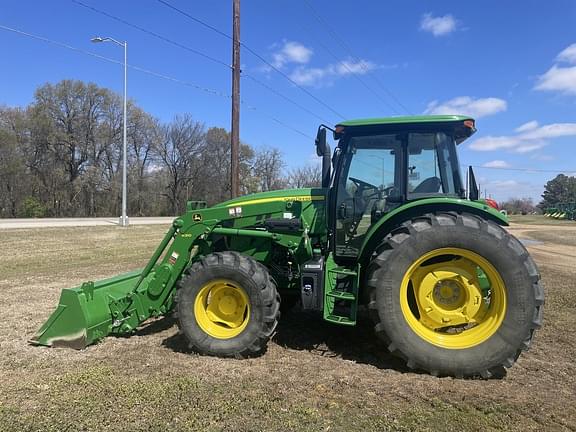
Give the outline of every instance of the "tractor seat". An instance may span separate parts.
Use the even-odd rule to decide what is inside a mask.
[[[420,183],[411,193],[435,193],[440,191],[441,181],[438,177],[429,177]]]

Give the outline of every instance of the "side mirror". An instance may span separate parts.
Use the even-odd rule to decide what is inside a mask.
[[[326,130],[324,127],[320,126],[318,130],[317,135],[315,142],[316,146],[316,152],[318,156],[322,157],[322,182],[321,184],[324,189],[330,186],[330,176],[331,168],[330,164],[331,160],[331,151],[329,146],[326,141]]]
[[[318,130],[317,135],[315,140],[316,150],[317,155],[321,157],[325,154],[327,146],[326,135],[326,129],[321,127]]]
[[[468,199],[475,201],[479,199],[479,191],[472,166],[469,166],[468,173]]]

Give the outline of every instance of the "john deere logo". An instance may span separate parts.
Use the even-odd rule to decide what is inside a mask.
[[[198,222],[202,221],[202,215],[198,213],[194,214],[193,215],[193,221]]]

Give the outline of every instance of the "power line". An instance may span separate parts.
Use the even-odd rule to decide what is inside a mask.
[[[179,13],[185,16],[197,23],[215,32],[228,39],[232,40],[232,36],[231,36],[211,25],[193,16],[178,8],[174,6],[168,2],[163,0],[156,0],[159,2]]]
[[[395,113],[399,114],[398,110],[391,104],[372,89],[361,77],[357,72],[350,68],[346,62],[342,60],[330,49],[317,38],[315,38],[316,42],[326,51],[343,67],[351,74],[374,96],[386,105],[390,109]],[[301,28],[305,31],[312,35],[312,31],[304,25],[300,24]]]
[[[497,167],[493,167],[474,165],[469,165],[474,168],[483,169],[488,169],[499,170],[510,171],[531,172],[554,173],[569,173],[576,172],[576,169],[566,170],[545,170],[541,169],[523,168],[519,168]],[[464,167],[468,167],[468,165],[461,165]]]
[[[276,67],[255,51],[244,43],[240,41],[240,45],[250,53],[261,61],[288,81],[317,102],[342,119],[346,119],[344,116],[309,91],[297,83],[285,73]],[[172,5],[168,2],[164,0],[156,0],[160,3],[188,18],[197,23],[213,31],[226,38],[232,40],[231,36],[182,10]]]
[[[123,66],[123,62],[88,51],[60,42],[6,26],[0,24],[0,29],[8,31],[28,37],[40,41],[64,48],[102,60],[111,63]],[[230,99],[231,95],[222,92],[217,90],[202,86],[167,75],[137,66],[128,64],[127,67],[134,70],[159,78],[199,90],[212,95]],[[307,138],[314,139],[300,130],[289,125],[275,117],[243,101],[240,102],[249,110],[257,112],[262,116],[266,117],[273,121],[294,132]]]
[[[256,107],[246,104],[242,102],[244,106],[248,109],[255,111],[257,111],[259,114],[264,116],[284,127],[291,130],[296,133],[311,140],[314,140],[315,138],[302,131],[291,126],[282,121],[277,118],[257,109]]]
[[[230,65],[215,58],[194,49],[190,47],[175,41],[157,33],[153,32],[121,18],[101,10],[88,5],[78,0],[71,0],[71,2],[114,20],[152,36],[163,41],[203,57],[212,61],[229,69],[231,69]],[[331,123],[317,114],[301,105],[282,93],[252,76],[246,74],[242,74],[242,77],[246,77],[255,82],[269,91],[280,97],[320,120],[324,123]]]
[[[227,64],[227,63],[195,49],[184,45],[152,31],[146,29],[128,21],[86,4],[78,0],[71,0],[71,2],[104,16],[145,33],[163,41],[185,50],[189,51],[206,59],[230,69],[231,69],[231,65]]]
[[[355,56],[351,49],[348,45],[332,28],[321,16],[313,7],[308,0],[303,0],[307,7],[311,10],[317,21],[318,21],[327,28],[329,32],[336,41],[347,51],[354,61],[361,65],[365,72],[370,74],[374,80],[385,93],[392,99],[405,111],[409,114],[412,114],[410,110],[385,86],[381,82],[376,75],[372,73],[364,64],[365,63],[360,62],[357,56]]]
[[[107,57],[88,51],[60,42],[12,28],[0,24],[0,28],[9,31],[32,38],[37,40],[64,48],[115,64],[122,65],[125,64],[118,60]],[[131,69],[150,75],[182,84],[210,94],[222,97],[230,98],[231,96],[217,90],[201,86],[197,84],[185,81],[172,77],[147,69],[137,66],[128,64],[127,66]]]
[[[317,114],[311,111],[297,102],[281,93],[272,87],[252,76],[247,74],[242,74],[242,78],[247,78],[249,79],[273,93],[294,105],[295,106],[311,115],[320,120],[321,122],[329,124],[331,122],[323,118]]]

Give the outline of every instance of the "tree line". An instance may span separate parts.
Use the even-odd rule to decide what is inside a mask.
[[[27,107],[0,107],[0,217],[90,217],[119,215],[121,207],[122,155],[122,97],[108,89],[80,81],[66,80],[53,84],[46,84],[36,89],[33,100]],[[128,215],[133,216],[176,215],[183,213],[187,200],[205,200],[210,205],[230,198],[230,133],[222,128],[206,126],[188,114],[177,115],[170,122],[162,122],[129,100],[127,125],[128,191]],[[287,171],[281,152],[273,147],[257,149],[246,143],[240,143],[240,178],[242,194],[285,188],[317,186],[321,181],[318,166],[308,165]]]
[[[500,204],[502,208],[507,210],[508,214],[524,214],[545,212],[549,208],[557,207],[559,204],[576,203],[576,177],[563,174],[559,174],[544,185],[544,191],[542,195],[542,199],[536,206],[531,198],[512,198]]]

